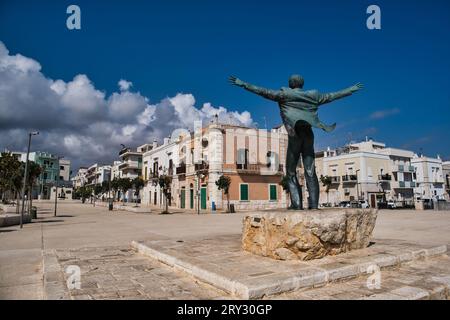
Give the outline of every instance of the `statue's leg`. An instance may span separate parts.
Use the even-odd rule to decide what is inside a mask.
[[[298,182],[296,170],[300,156],[301,150],[301,139],[296,136],[288,136],[288,147],[286,159],[286,171],[288,179],[288,186],[291,200],[291,204],[290,209],[303,209],[303,205],[301,188]]]
[[[310,126],[302,128],[303,138],[302,151],[302,159],[305,171],[305,178],[308,191],[309,195],[308,203],[309,205],[309,209],[317,209],[319,202],[319,185],[317,176],[315,168],[315,162],[314,139],[314,134]]]

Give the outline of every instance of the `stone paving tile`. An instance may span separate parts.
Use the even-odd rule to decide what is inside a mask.
[[[406,299],[416,300],[423,299],[437,299],[441,300],[450,299],[450,258],[447,256],[440,256],[432,259],[428,259],[406,263],[402,266],[381,271],[381,285],[380,289],[369,289],[367,285],[367,280],[369,275],[363,276],[340,283],[333,283],[321,288],[285,293],[275,297],[266,297],[266,299],[303,299],[306,297],[316,300],[329,299],[346,300],[361,299],[401,300]],[[445,269],[447,276],[437,277],[435,275],[444,271]],[[424,274],[424,270],[428,270]]]
[[[176,271],[161,263],[141,256],[128,248],[120,247],[104,247],[102,248],[87,248],[64,250],[57,250],[56,255],[63,271],[68,265],[79,265],[81,270],[81,290],[73,289],[69,291],[71,299],[79,300],[100,299],[104,300],[111,299],[137,300],[142,299],[212,299],[222,297],[227,298],[227,294],[208,285],[199,282],[189,276]]]

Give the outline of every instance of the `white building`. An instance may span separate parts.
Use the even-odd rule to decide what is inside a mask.
[[[316,165],[318,178],[323,175],[331,177],[332,183],[327,192],[325,187],[320,182],[321,188],[320,203],[330,203],[335,206],[342,201],[366,200],[371,207],[377,207],[378,203],[390,200],[396,201],[399,205],[414,205],[415,173],[410,161],[415,154],[410,151],[392,148],[386,148],[385,144],[367,139],[366,141],[351,144],[342,148],[320,152],[316,153]]]
[[[59,180],[66,181],[70,181],[71,169],[71,161],[67,159],[60,159],[59,161],[60,171],[60,175]]]
[[[446,161],[442,163],[443,171],[443,176],[445,184],[446,193],[445,196],[447,201],[450,201],[450,161]]]
[[[92,185],[101,184],[105,181],[110,181],[111,167],[110,165],[100,165],[96,163],[92,165],[87,169],[86,174],[86,185]]]
[[[175,168],[179,166],[179,140],[178,137],[173,139],[165,138],[162,145],[158,145],[155,140],[149,149],[143,153],[143,164],[142,175],[145,185],[142,192],[142,203],[146,205],[158,205],[162,206],[164,202],[164,197],[158,184],[157,183],[157,177],[162,174],[172,176],[172,190],[178,190],[178,179]],[[170,195],[168,204],[172,205],[171,200],[174,195]]]
[[[80,167],[75,176],[71,178],[73,185],[74,189],[80,188],[80,187],[84,186],[87,182],[86,176],[87,170],[87,168],[85,167]]]
[[[439,157],[435,158],[428,157],[421,155],[415,155],[411,162],[412,166],[414,166],[416,170],[417,182],[417,186],[414,191],[417,200],[428,200],[435,201],[441,199],[441,200],[445,199],[445,183],[443,175],[443,170],[442,161]]]

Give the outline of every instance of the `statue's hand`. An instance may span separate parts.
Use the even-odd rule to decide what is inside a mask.
[[[229,82],[234,85],[241,87],[243,87],[244,86],[244,82],[237,78],[233,76],[230,76],[229,78]]]
[[[350,90],[352,93],[360,90],[364,87],[362,83],[358,83],[356,84],[350,88]]]

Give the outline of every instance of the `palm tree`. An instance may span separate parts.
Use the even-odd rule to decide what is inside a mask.
[[[329,190],[332,184],[332,178],[329,176],[325,176],[321,175],[320,179],[324,187],[326,187],[327,201],[327,205],[329,202]]]
[[[229,188],[231,184],[231,178],[227,176],[221,175],[217,181],[215,183],[219,190],[223,190],[223,191],[227,198],[227,213],[231,212],[230,211],[230,205],[229,192]]]

